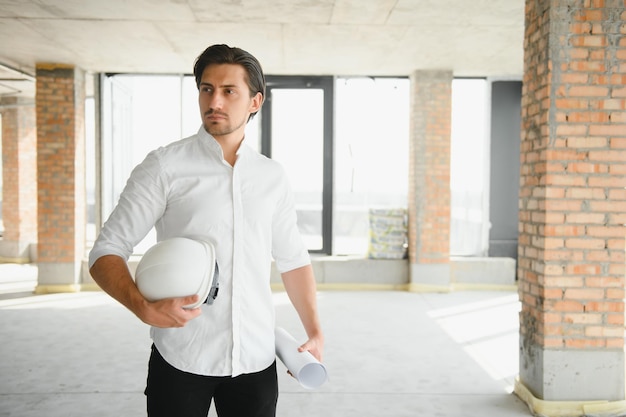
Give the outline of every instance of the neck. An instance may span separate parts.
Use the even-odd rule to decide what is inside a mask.
[[[236,154],[244,138],[243,136],[235,136],[229,135],[213,136],[221,147],[224,157],[224,159],[233,167],[236,160]]]

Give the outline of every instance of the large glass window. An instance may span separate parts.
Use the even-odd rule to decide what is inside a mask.
[[[87,206],[86,221],[86,247],[90,248],[95,240],[97,232],[97,223],[99,220],[98,215],[99,209],[96,205],[98,201],[96,198],[97,188],[96,176],[98,164],[97,161],[98,154],[96,151],[97,142],[96,135],[96,126],[95,122],[96,118],[95,100],[93,96],[87,96],[85,102],[85,156],[87,161],[85,165],[86,175],[86,202]]]
[[[284,164],[299,199],[300,227],[310,249],[340,255],[367,255],[369,240],[369,209],[407,208],[410,87],[408,78],[337,77],[325,88],[314,83],[331,77],[310,77],[309,81],[296,77],[302,85],[294,87],[288,77],[275,77],[280,83],[268,86],[268,96],[262,112],[247,125],[246,133],[248,144],[262,151],[261,141],[272,148],[269,154]],[[195,80],[190,76],[157,76],[115,75],[103,79],[101,167],[102,221],[108,217],[133,167],[140,162],[150,150],[195,133],[200,126]],[[486,81],[481,79],[466,80],[455,79],[452,86],[451,217],[451,255],[482,255],[485,249],[486,205],[488,182],[487,100]],[[141,253],[155,242],[153,231],[135,250]],[[261,130],[262,119],[274,126],[269,130]],[[324,124],[324,133],[320,131],[322,118],[333,122]],[[331,233],[332,245],[321,245]],[[273,102],[272,111],[268,112],[268,101]],[[326,143],[326,136],[331,136],[331,144]]]
[[[309,252],[327,254],[332,252],[332,185],[333,147],[332,143],[333,123],[333,77],[267,76],[266,100],[261,112],[261,152],[282,164],[286,171],[293,190],[298,220],[298,227]]]
[[[488,122],[488,106],[487,83],[485,79],[455,79],[452,84],[451,168],[451,239],[450,253],[454,256],[486,256],[488,244],[488,207],[489,147],[487,130]]]
[[[355,254],[364,255],[368,252],[369,234],[369,210],[380,208],[406,208],[408,189],[408,149],[409,127],[409,78],[337,78],[335,86],[335,166],[334,236],[333,245],[335,254]]]
[[[3,191],[3,171],[2,158],[0,158],[0,238],[2,238],[4,234],[4,228],[2,211]],[[0,155],[4,155],[2,153],[2,114],[0,114]]]
[[[321,250],[323,246],[323,196],[324,142],[323,138],[324,114],[324,91],[320,89],[272,89],[271,156],[282,164],[289,178],[295,197],[298,223],[303,239],[309,250]]]

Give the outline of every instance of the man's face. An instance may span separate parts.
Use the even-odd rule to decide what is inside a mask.
[[[246,123],[250,114],[259,110],[262,103],[262,93],[257,93],[254,97],[250,97],[250,91],[246,81],[246,71],[242,66],[231,64],[214,64],[206,67],[203,72],[199,88],[199,106],[204,127],[207,132],[217,138],[235,134],[237,139],[243,138]]]

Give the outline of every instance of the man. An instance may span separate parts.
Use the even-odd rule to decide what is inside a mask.
[[[198,88],[202,125],[197,134],[153,151],[133,171],[116,207],[105,224],[89,256],[90,273],[101,288],[151,326],[152,347],[146,389],[148,416],[206,416],[213,398],[219,417],[274,417],[278,394],[274,345],[274,309],[269,281],[272,255],[289,296],[309,337],[299,350],[309,350],[318,360],[322,359],[323,337],[317,312],[314,277],[309,256],[297,229],[294,201],[283,170],[277,163],[259,154],[244,143],[245,124],[262,108],[265,92],[265,80],[259,61],[246,51],[224,45],[213,45],[206,49],[195,61],[194,74]],[[220,272],[219,295],[212,304],[189,310],[182,307],[197,301],[197,295],[149,302],[139,292],[128,270],[127,261],[135,245],[155,226],[158,241],[175,237],[188,237],[206,240],[214,244]]]

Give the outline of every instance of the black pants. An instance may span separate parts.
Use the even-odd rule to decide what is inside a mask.
[[[217,413],[221,417],[275,417],[278,394],[278,386],[275,362],[265,370],[255,373],[242,375],[235,377],[214,377],[198,375],[181,371],[168,364],[153,345],[150,357],[146,391],[148,417],[206,417],[213,398]]]

